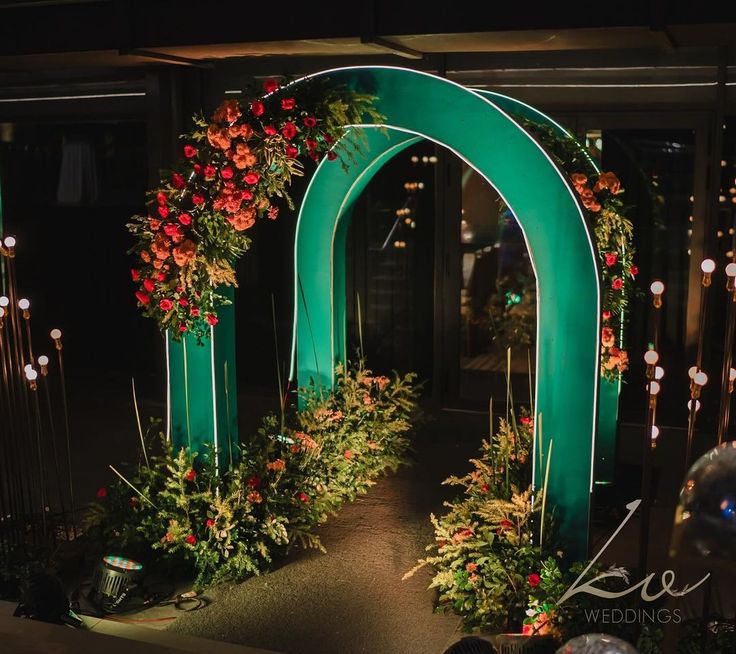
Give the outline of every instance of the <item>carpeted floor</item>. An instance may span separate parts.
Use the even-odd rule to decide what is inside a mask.
[[[264,648],[287,654],[441,654],[459,635],[457,617],[433,614],[433,591],[427,590],[430,574],[424,570],[405,582],[401,576],[414,565],[433,536],[428,513],[440,510],[443,501],[453,491],[439,485],[446,476],[468,470],[467,459],[475,453],[482,437],[486,418],[474,414],[443,413],[433,422],[422,427],[416,437],[416,464],[380,481],[368,494],[344,509],[319,531],[328,553],[295,551],[278,571],[237,585],[221,586],[207,593],[212,603],[205,609],[179,617],[170,629],[177,632]]]

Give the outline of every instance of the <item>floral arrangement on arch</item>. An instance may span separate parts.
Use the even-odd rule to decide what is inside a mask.
[[[599,172],[583,146],[573,139],[561,137],[548,126],[525,119],[519,119],[523,126],[542,142],[562,169],[567,173],[592,226],[602,272],[601,319],[602,323],[601,344],[601,375],[610,381],[618,381],[627,369],[629,361],[624,342],[626,310],[631,300],[637,293],[635,282],[639,271],[634,261],[635,251],[633,244],[633,225],[626,215],[626,207],[622,199],[624,191],[615,172]]]
[[[341,140],[347,126],[369,119],[379,123],[381,118],[373,106],[374,98],[319,77],[281,86],[274,80],[264,81],[263,89],[249,94],[251,100],[229,99],[222,102],[208,121],[201,115],[194,117],[195,128],[183,136],[182,158],[148,195],[148,214],[134,216],[128,228],[137,240],[130,252],[138,259],[131,271],[137,301],[144,314],[156,320],[162,330],[169,330],[175,339],[190,333],[200,341],[218,321],[217,308],[229,302],[217,289],[221,286],[236,286],[234,263],[251,245],[247,233],[260,217],[275,220],[279,212],[278,199],[294,207],[287,190],[293,178],[304,173],[302,160],[344,159],[353,153]]]

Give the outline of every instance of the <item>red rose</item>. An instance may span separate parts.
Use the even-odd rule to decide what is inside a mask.
[[[150,297],[145,293],[143,291],[137,290],[139,291],[136,291],[135,295],[139,302],[143,305],[148,305],[150,301]]]
[[[197,149],[193,146],[189,144],[185,145],[183,149],[184,155],[187,158],[192,158],[196,156],[197,154]]]
[[[186,332],[187,330],[187,326],[183,324],[182,323],[179,327],[179,332],[182,333]]]
[[[265,109],[264,104],[259,101],[253,101],[250,106],[251,111],[254,116],[260,116],[264,113]]]
[[[612,283],[612,287],[614,290],[618,290],[622,289],[623,285],[623,281],[622,279],[617,277],[613,279]]]
[[[489,485],[485,483],[481,485],[481,491],[487,493],[489,490]]]
[[[251,191],[245,190],[246,191],[242,191],[242,199],[246,201],[250,201],[253,197],[253,193]]]
[[[286,111],[290,111],[294,109],[296,105],[296,102],[294,98],[284,98],[281,102],[281,108]]]
[[[609,311],[603,311],[602,314],[602,318],[605,322],[606,321],[610,320],[611,316],[611,312]]]
[[[185,307],[189,305],[189,303],[187,299],[185,298],[180,298],[178,301],[179,305]]]
[[[296,158],[298,155],[298,149],[295,147],[291,145],[287,145],[285,149],[285,155],[290,158]]]
[[[215,520],[208,518],[205,524],[209,528],[213,528],[215,525]]]
[[[234,174],[233,170],[231,167],[227,166],[227,167],[222,168],[220,172],[222,178],[228,180],[232,178]]]
[[[332,150],[327,153],[327,159],[331,161],[333,161],[337,159],[337,154]]]
[[[301,502],[306,504],[309,503],[309,497],[306,493],[302,492],[300,492],[299,497],[299,499]]]
[[[168,236],[172,237],[179,234],[179,230],[178,226],[174,223],[168,223],[164,225],[164,233]]]
[[[303,124],[308,128],[312,128],[316,126],[317,122],[316,118],[315,118],[311,116],[308,116],[303,119]]]
[[[139,281],[140,277],[140,272],[136,269],[131,269],[131,273],[132,281],[136,282]]]
[[[615,265],[616,264],[618,259],[617,254],[617,253],[610,252],[605,254],[605,261],[606,265],[610,267]]]
[[[156,197],[157,199],[158,204],[163,205],[167,204],[168,200],[167,195],[162,192],[158,192]]]
[[[306,145],[309,150],[314,150],[316,149],[318,144],[315,140],[311,139],[306,139],[305,142]]]
[[[185,538],[185,542],[190,545],[195,545],[197,541],[196,537],[194,535],[190,534]]]
[[[198,176],[201,172],[202,168],[200,164],[194,164],[193,169],[194,173]]]
[[[251,172],[247,174],[246,174],[243,179],[248,184],[253,185],[257,183],[259,179],[259,174],[255,172]]]
[[[195,205],[200,205],[204,204],[205,200],[204,197],[198,194],[193,194],[192,199],[192,200]]]
[[[346,450],[344,453],[344,458],[348,460],[352,459],[353,458],[353,454],[351,450]]]
[[[281,132],[284,138],[288,140],[292,139],[297,134],[297,130],[296,125],[292,122],[286,122],[283,126]]]
[[[170,299],[164,298],[159,302],[159,306],[161,310],[166,311],[168,311],[173,308],[173,303]]]
[[[171,178],[173,186],[178,189],[182,189],[186,184],[184,178],[181,174],[177,173],[173,173]]]
[[[639,271],[638,267],[636,265],[632,265],[629,269],[629,273],[633,276],[634,276],[638,275]]]
[[[179,222],[184,225],[189,225],[191,222],[191,215],[185,212],[182,212],[178,217]]]
[[[264,127],[264,133],[269,136],[274,136],[277,132],[276,128],[272,125],[268,125]]]
[[[250,488],[254,489],[259,487],[261,483],[261,479],[257,476],[251,476],[251,477],[247,479],[247,484]]]
[[[97,497],[101,499],[105,498],[107,495],[107,491],[106,487],[99,487],[97,491]]]
[[[264,90],[268,93],[272,93],[278,89],[279,85],[277,81],[273,78],[269,78],[263,82],[263,86]]]
[[[168,207],[163,205],[158,207],[157,211],[160,217],[164,219],[168,217],[169,211]]]
[[[198,317],[200,314],[200,309],[196,307],[192,306],[190,310],[190,315],[194,317]]]
[[[204,168],[204,174],[205,178],[214,178],[217,172],[214,166],[210,165],[206,165]]]
[[[538,587],[541,582],[541,577],[536,573],[532,573],[528,575],[528,582],[531,587]]]
[[[193,482],[196,478],[197,474],[195,470],[194,469],[190,469],[185,475],[185,479],[190,482]]]
[[[219,321],[217,317],[215,315],[211,314],[206,314],[206,319],[209,325],[213,326],[217,325]]]
[[[159,272],[157,275],[157,280],[160,282],[164,282],[166,278],[166,276],[163,272]]]
[[[326,133],[322,135],[325,142],[325,143],[330,144],[332,143],[334,139],[328,134]]]
[[[155,289],[155,284],[153,280],[146,278],[143,282],[143,286],[147,292],[151,292]]]

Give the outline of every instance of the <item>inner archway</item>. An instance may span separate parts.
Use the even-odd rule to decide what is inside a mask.
[[[451,150],[493,185],[517,218],[522,229],[537,277],[536,413],[543,416],[543,443],[536,437],[535,477],[539,484],[546,466],[550,440],[553,444],[547,488],[549,506],[554,506],[557,520],[571,556],[585,556],[587,545],[589,502],[593,472],[599,376],[598,370],[600,297],[599,274],[591,232],[572,188],[548,154],[502,107],[499,98],[486,97],[441,78],[401,68],[363,67],[322,72],[337,83],[345,83],[377,96],[376,107],[386,118],[385,125],[357,125],[366,141],[348,172],[322,161],[310,184],[300,211],[295,246],[295,316],[291,376],[304,385],[311,382],[330,388],[335,364],[345,357],[345,238],[352,205],[370,179],[385,162],[419,138],[426,138]],[[346,138],[361,139],[356,128]]]

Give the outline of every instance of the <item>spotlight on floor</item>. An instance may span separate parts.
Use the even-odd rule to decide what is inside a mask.
[[[89,598],[96,605],[107,611],[119,610],[129,596],[138,586],[138,581],[141,577],[143,568],[142,564],[127,558],[110,555],[104,557],[95,571],[90,591]]]

